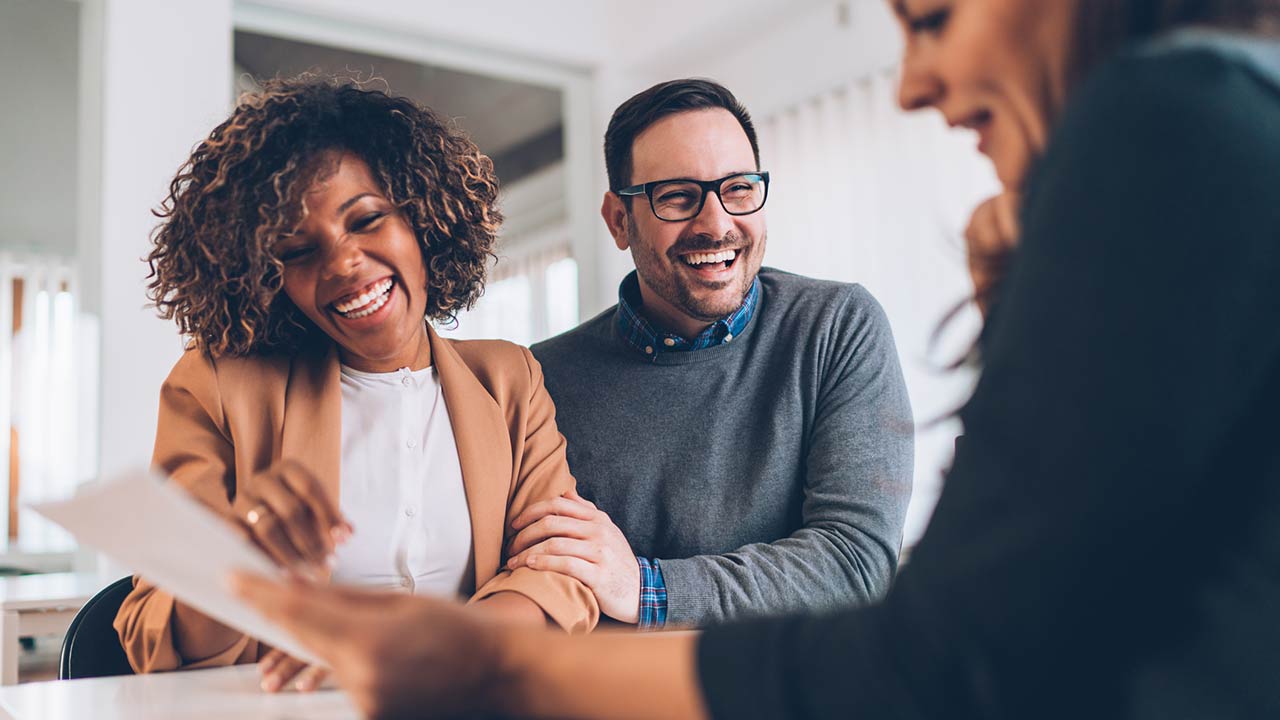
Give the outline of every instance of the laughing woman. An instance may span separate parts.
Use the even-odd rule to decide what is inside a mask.
[[[501,217],[494,206],[497,189],[490,161],[429,110],[406,100],[329,78],[276,81],[243,101],[198,147],[171,185],[151,256],[151,295],[164,316],[176,320],[190,345],[162,387],[154,463],[177,483],[224,516],[280,564],[346,584],[468,599],[479,608],[515,620],[584,632],[594,626],[599,612],[591,591],[566,576],[527,569],[503,571],[505,532],[524,507],[574,488],[539,367],[526,349],[496,341],[456,342],[440,338],[428,323],[451,318],[478,298]],[[274,691],[303,670],[299,663],[193,610],[140,577],[121,608],[115,624],[131,664],[140,672],[262,661],[265,688]],[[317,670],[296,679],[303,689],[319,681]]]

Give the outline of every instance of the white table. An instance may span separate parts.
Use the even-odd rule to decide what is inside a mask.
[[[15,685],[18,680],[19,638],[26,636],[51,635],[64,633],[77,612],[87,601],[108,583],[95,573],[53,573],[47,574],[0,578],[0,685]]]
[[[259,677],[256,665],[242,665],[223,668],[143,675],[32,683],[0,688],[0,720],[78,720],[84,718],[99,720],[177,720],[273,719],[356,720],[360,716],[345,694],[338,690],[319,690],[311,693],[285,692],[269,694],[259,689]]]

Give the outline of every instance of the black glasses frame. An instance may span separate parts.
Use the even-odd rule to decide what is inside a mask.
[[[698,216],[703,210],[708,193],[715,194],[725,212],[730,215],[737,216],[750,215],[762,209],[767,202],[769,187],[769,171],[754,171],[734,173],[715,180],[703,181],[687,178],[675,178],[648,182],[614,191],[617,195],[625,197],[644,195],[648,198],[651,211],[658,219],[667,222],[683,222]],[[701,196],[696,210],[688,217],[670,220],[659,215],[653,203],[653,191],[657,186],[675,182],[689,183],[701,187]],[[738,177],[758,177],[764,183],[764,194],[758,207],[745,212],[736,212],[728,210],[720,194],[720,189],[725,181]]]

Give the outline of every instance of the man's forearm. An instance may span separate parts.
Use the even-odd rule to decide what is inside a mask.
[[[570,637],[525,629],[493,628],[498,633],[500,687],[494,695],[502,705],[502,711],[512,716],[555,718],[601,718],[608,720],[664,718],[706,718],[707,713],[698,680],[696,664],[697,632],[678,632],[642,635],[620,631],[602,631],[586,637]]]
[[[896,565],[896,550],[870,536],[851,531],[841,534],[827,529],[803,528],[791,536],[771,543],[756,543],[722,555],[706,555],[659,561],[663,571],[667,604],[666,623],[673,626],[700,626],[749,617],[829,610],[850,605],[863,605],[879,599],[889,589]]]

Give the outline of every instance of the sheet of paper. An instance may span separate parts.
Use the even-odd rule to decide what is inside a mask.
[[[318,664],[318,659],[283,630],[271,624],[256,611],[231,594],[226,581],[232,570],[243,570],[270,577],[280,576],[279,570],[265,554],[230,528],[225,521],[169,481],[143,468],[110,481],[90,484],[70,500],[33,504],[30,508],[67,529],[82,543],[107,554],[201,612],[304,661]]]

